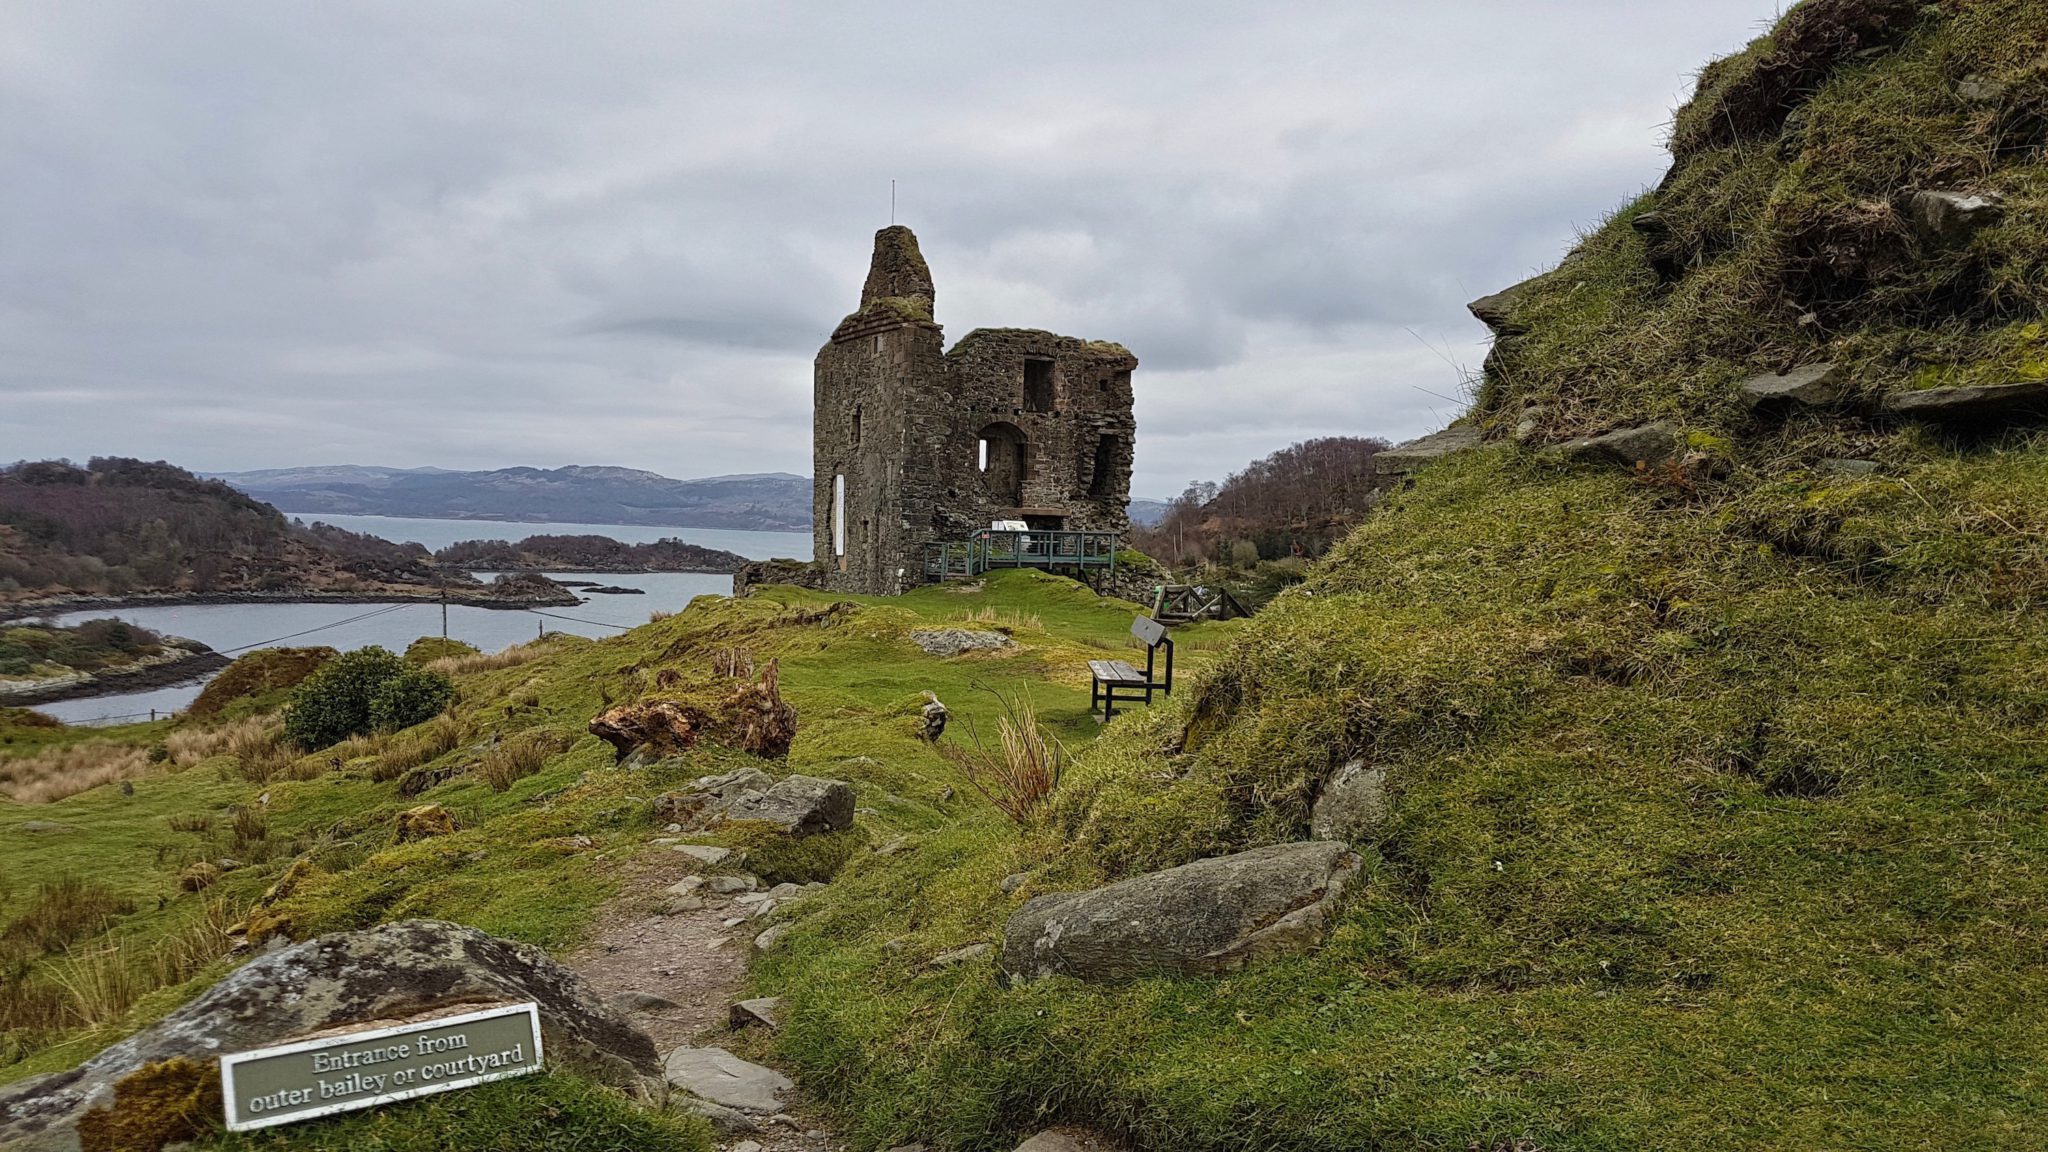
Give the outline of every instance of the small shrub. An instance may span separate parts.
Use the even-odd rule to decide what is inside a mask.
[[[380,727],[404,727],[421,722],[440,711],[452,696],[452,686],[445,677],[413,667],[386,649],[372,645],[330,660],[294,689],[285,711],[285,732],[296,745],[307,750],[324,748]]]
[[[408,666],[379,686],[370,699],[370,723],[378,731],[397,731],[421,724],[441,713],[454,697],[454,685],[447,676],[415,666]]]
[[[199,834],[203,834],[210,830],[212,823],[211,815],[204,813],[180,814],[167,818],[168,825],[172,831]]]

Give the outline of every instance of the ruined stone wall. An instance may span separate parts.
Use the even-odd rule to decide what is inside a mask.
[[[1135,429],[1131,377],[1137,361],[1123,346],[1022,329],[981,329],[965,337],[945,356],[948,382],[960,415],[946,454],[948,489],[960,492],[953,509],[975,528],[997,519],[1057,520],[1066,529],[1125,532]],[[1012,481],[994,449],[1011,428],[1020,433],[1024,445],[1022,477]],[[981,468],[981,440],[992,431],[990,468]],[[1032,374],[1049,375],[1049,382],[1031,379]]]
[[[940,327],[932,320],[935,292],[914,236],[904,227],[881,230],[859,310],[844,319],[816,359],[814,378],[814,555],[828,588],[839,591],[892,595],[922,582],[925,544],[961,540],[998,519],[1092,531],[1125,531],[1134,431],[1131,378],[1137,360],[1121,346],[1020,329],[978,329],[946,353]],[[990,441],[989,468],[982,465],[984,438]],[[843,518],[837,493],[844,482]]]

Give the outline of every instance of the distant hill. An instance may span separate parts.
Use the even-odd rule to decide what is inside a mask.
[[[575,602],[562,589],[543,582],[498,587],[482,585],[460,570],[443,570],[420,545],[403,545],[321,524],[307,526],[289,521],[279,510],[219,481],[204,479],[167,463],[98,457],[83,468],[65,461],[24,462],[0,469],[0,606],[55,599],[174,596],[378,599],[438,596],[444,583],[459,602]]]
[[[517,467],[488,471],[452,471],[433,468],[401,469],[343,465],[208,474],[285,511],[300,514],[345,514],[532,522],[586,523],[757,530],[808,531],[811,520],[811,479],[786,473],[750,474],[680,480],[641,470],[618,467],[574,466],[552,469]]]
[[[1172,506],[1172,501],[1134,497],[1128,502],[1127,511],[1131,524],[1135,527],[1150,527],[1156,525],[1164,519]]]
[[[670,539],[641,544],[627,544],[599,535],[534,535],[513,543],[502,540],[476,540],[459,542],[436,551],[435,558],[442,565],[469,570],[543,570],[553,572],[680,572],[730,574],[748,562],[738,554]]]

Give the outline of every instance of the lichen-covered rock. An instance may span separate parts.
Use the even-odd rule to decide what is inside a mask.
[[[1823,407],[1841,402],[1847,390],[1848,376],[1845,370],[1831,362],[1796,368],[1784,374],[1770,373],[1745,379],[1738,387],[1744,401],[1751,410],[1761,412],[1780,412],[1799,407]]]
[[[453,833],[457,828],[453,814],[440,804],[428,804],[399,812],[395,822],[395,841],[401,844]]]
[[[793,774],[762,792],[746,791],[727,803],[723,814],[727,819],[766,822],[795,838],[840,831],[852,827],[856,794],[847,782]]]
[[[698,1099],[753,1115],[772,1115],[785,1111],[783,1096],[795,1088],[793,1081],[773,1070],[741,1059],[720,1047],[697,1048],[685,1046],[671,1052],[665,1062],[665,1072],[669,1085]]]
[[[1678,455],[1684,449],[1684,440],[1676,426],[1667,422],[1657,422],[1649,425],[1620,429],[1598,436],[1573,439],[1545,451],[1573,462],[1630,467],[1659,464]]]
[[[1909,219],[1923,240],[1936,244],[1953,245],[1964,243],[1978,231],[2002,221],[2005,214],[2002,198],[1995,194],[1976,194],[1954,191],[1924,190],[1914,194],[1907,203]]]
[[[1324,785],[1311,811],[1311,834],[1314,839],[1357,843],[1377,839],[1383,830],[1391,813],[1391,805],[1387,790],[1387,769],[1355,759],[1339,768]]]
[[[1318,943],[1347,882],[1359,869],[1359,859],[1341,842],[1316,841],[1277,845],[1201,861],[1090,890],[1040,896],[1024,904],[1007,922],[1000,966],[1008,976],[1025,980],[1063,974],[1096,983],[1113,983],[1151,975],[1232,971],[1261,956],[1304,950]]]
[[[910,635],[913,642],[927,654],[944,658],[956,657],[970,652],[1000,650],[1011,647],[1015,644],[1011,637],[1000,632],[955,628],[914,630]]]
[[[920,709],[917,732],[918,738],[935,746],[943,735],[950,718],[950,711],[935,693],[927,691],[922,694],[926,702]]]
[[[576,974],[557,964],[541,949],[489,936],[475,929],[440,921],[414,920],[317,938],[258,957],[155,1025],[107,1049],[74,1069],[0,1088],[0,1149],[78,1150],[80,1118],[113,1102],[117,1084],[150,1064],[181,1059],[212,1067],[223,1054],[271,1045],[328,1028],[409,1017],[422,1012],[463,1005],[529,1001],[539,1003],[545,1048],[551,1061],[567,1061],[603,1081],[629,1087],[658,1081],[662,1066],[651,1041],[588,989]]]

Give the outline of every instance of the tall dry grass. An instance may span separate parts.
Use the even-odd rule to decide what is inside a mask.
[[[10,1038],[23,1055],[36,1044],[18,1039],[18,1035],[40,1036],[119,1023],[138,1000],[152,992],[184,982],[229,953],[234,943],[227,929],[241,919],[242,909],[222,900],[207,903],[200,917],[176,932],[143,940],[119,939],[88,948],[72,948],[31,965],[22,964],[0,981],[0,1035],[18,1034]]]
[[[970,744],[944,744],[940,750],[961,770],[975,789],[1018,825],[1031,822],[1050,799],[1063,777],[1069,756],[1059,739],[1039,723],[1029,699],[985,688],[1000,701],[1003,711],[997,719],[995,747],[987,746],[970,720],[968,726]]]
[[[29,755],[0,758],[0,793],[21,804],[46,804],[109,783],[146,776],[153,768],[146,749],[96,740],[47,749]]]
[[[163,742],[173,763],[179,767],[187,767],[212,757],[234,750],[238,744],[245,746],[264,732],[279,730],[280,723],[275,716],[251,716],[231,723],[205,728],[182,728],[169,734]]]
[[[508,647],[496,653],[459,655],[439,658],[426,665],[429,670],[450,676],[497,670],[518,666],[539,658],[544,653],[537,641]]]
[[[1016,609],[999,611],[991,605],[974,612],[965,613],[960,617],[964,622],[1005,626],[1014,631],[1043,631],[1043,620],[1037,613],[1026,613]]]
[[[515,734],[494,745],[478,764],[476,771],[495,792],[504,792],[519,780],[539,772],[549,758],[567,750],[573,741],[566,734],[552,729],[536,728]]]
[[[451,715],[444,713],[425,723],[396,736],[388,737],[376,763],[369,769],[368,778],[374,782],[386,782],[396,779],[412,769],[432,761],[461,746],[467,736],[462,722]]]

